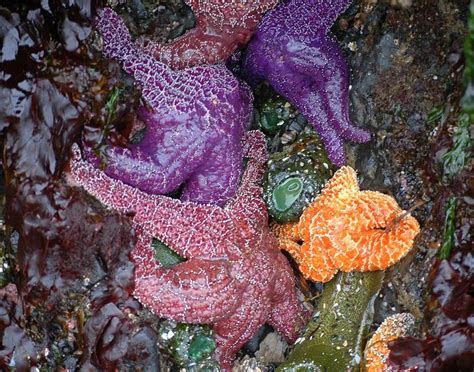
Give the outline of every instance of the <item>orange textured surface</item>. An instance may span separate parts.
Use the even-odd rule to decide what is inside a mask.
[[[412,247],[414,239],[419,232],[419,225],[415,218],[400,208],[394,198],[378,192],[370,191],[360,191],[355,170],[346,166],[338,170],[313,203],[305,210],[297,223],[282,225],[273,224],[273,229],[279,240],[280,248],[288,251],[299,264],[301,272],[309,279],[316,281],[327,282],[340,270],[347,272],[352,271],[369,271],[382,270],[394,264],[404,257]]]
[[[388,317],[379,327],[367,344],[365,351],[365,367],[364,371],[371,372],[387,371],[388,367],[386,363],[389,353],[388,343],[396,338],[406,336],[414,324],[414,316],[408,313],[400,313]]]

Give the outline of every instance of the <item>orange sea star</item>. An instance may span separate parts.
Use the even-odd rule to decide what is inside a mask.
[[[414,324],[415,318],[410,313],[401,313],[399,314],[395,314],[387,318],[379,327],[367,344],[365,351],[365,371],[370,372],[385,371],[389,370],[386,361],[390,351],[388,347],[388,343],[396,338],[406,336]]]
[[[394,198],[375,191],[360,191],[357,180],[356,173],[351,167],[345,166],[338,170],[316,199],[303,213],[298,222],[284,225],[273,225],[273,229],[279,239],[280,248],[289,252],[299,264],[300,269],[307,278],[316,281],[327,282],[340,270],[347,272],[352,271],[369,271],[382,270],[392,265],[405,256],[411,248],[415,237],[419,231],[419,225],[415,218],[400,208]]]

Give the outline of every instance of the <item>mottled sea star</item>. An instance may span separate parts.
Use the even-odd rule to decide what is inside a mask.
[[[298,302],[294,275],[288,262],[278,248],[278,243],[268,226],[268,216],[265,204],[261,197],[262,189],[259,185],[263,178],[267,157],[264,138],[260,132],[248,132],[244,146],[244,151],[249,160],[237,193],[224,207],[186,202],[159,195],[150,195],[111,178],[81,159],[79,149],[75,145],[69,178],[71,183],[81,186],[105,205],[116,210],[133,215],[132,220],[138,236],[138,241],[132,255],[135,266],[135,295],[142,304],[159,316],[183,322],[211,324],[216,336],[217,345],[216,356],[225,370],[229,370],[235,354],[244,343],[249,340],[261,325],[267,322],[284,335],[289,342],[294,342],[304,324],[305,314],[302,304]],[[151,243],[152,236],[157,237],[187,260],[171,268],[161,267],[155,258]]]
[[[99,15],[95,24],[102,35],[104,43],[103,51],[106,56],[118,60],[126,72],[132,74],[142,89],[143,96],[152,109],[151,113],[143,106],[138,113],[147,126],[144,139],[139,143],[126,148],[110,145],[107,152],[108,160],[105,172],[110,176],[149,193],[164,194],[172,191],[184,184],[181,199],[222,205],[234,195],[241,174],[242,156],[240,141],[251,120],[253,98],[248,85],[240,82],[222,65],[196,67],[176,72],[134,46],[128,30],[120,17],[112,9],[104,8]],[[87,157],[97,165],[93,152],[89,149]]]
[[[315,200],[303,213],[298,222],[284,225],[273,225],[273,229],[279,239],[281,248],[288,251],[297,261],[303,274],[308,278],[315,281],[327,282],[340,270],[345,272],[354,271],[369,271],[382,270],[394,264],[406,255],[413,245],[414,239],[419,232],[419,225],[416,219],[399,207],[395,199],[379,192],[369,191],[360,191],[357,180],[356,173],[352,168],[345,166],[338,170]]]

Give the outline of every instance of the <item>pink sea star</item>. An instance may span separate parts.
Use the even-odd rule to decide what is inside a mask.
[[[252,93],[247,85],[238,81],[223,65],[197,67],[176,72],[133,45],[129,32],[121,18],[112,9],[104,8],[98,16],[96,25],[103,38],[104,54],[119,61],[126,72],[131,73],[142,88],[143,97],[152,108],[151,113],[143,106],[138,113],[147,126],[144,139],[138,144],[124,148],[110,144],[107,151],[108,160],[105,172],[110,176],[149,193],[164,194],[172,191],[184,184],[181,199],[222,205],[234,195],[241,174],[242,156],[240,141],[251,120],[252,110]],[[90,149],[86,156],[97,165],[98,161]]]
[[[253,34],[264,13],[276,5],[279,0],[254,0],[250,1],[234,0],[223,1],[219,0],[190,0],[185,1],[192,9],[196,18],[196,27],[180,37],[167,44],[156,43],[146,39],[143,44],[146,51],[153,55],[162,62],[167,64],[175,69],[181,69],[193,66],[207,64],[213,64],[225,61],[237,47],[245,45]]]
[[[359,142],[367,142],[370,138],[370,133],[352,125],[349,118],[349,71],[337,41],[329,32],[330,27],[341,13],[348,7],[352,0],[284,0],[277,7],[266,14],[249,44],[243,62],[243,71],[249,82],[254,83],[261,79],[266,79],[275,90],[295,106],[315,127],[328,153],[329,159],[339,167],[345,163],[344,139]]]
[[[215,333],[218,347],[216,353],[222,367],[228,370],[236,352],[254,333],[266,321],[284,335],[289,342],[293,342],[304,324],[304,311],[297,298],[293,273],[284,255],[280,253],[276,239],[268,227],[268,217],[265,204],[261,197],[262,188],[257,184],[262,180],[267,156],[263,135],[259,132],[248,132],[244,152],[250,158],[237,193],[224,207],[187,202],[156,195],[150,195],[111,178],[81,159],[79,151],[75,146],[69,178],[73,183],[79,185],[107,206],[125,213],[133,214],[133,221],[138,237],[138,241],[132,255],[135,265],[135,295],[142,304],[158,315],[179,321],[211,324]],[[188,260],[171,268],[162,268],[155,259],[151,241],[154,235]]]

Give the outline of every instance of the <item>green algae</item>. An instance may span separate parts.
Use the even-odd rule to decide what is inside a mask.
[[[441,106],[436,106],[432,108],[428,115],[426,122],[429,125],[434,125],[438,123],[442,118],[445,108],[444,106],[440,105]]]
[[[465,60],[464,77],[465,91],[461,101],[461,111],[457,125],[452,135],[452,140],[453,144],[450,150],[442,156],[443,168],[443,181],[448,182],[461,172],[469,161],[471,157],[471,152],[473,145],[473,141],[471,137],[471,128],[474,122],[474,1],[471,1],[470,8],[470,16],[468,22],[468,29],[469,31],[464,43],[464,52]]]
[[[470,115],[466,113],[462,113],[458,121],[458,125],[453,134],[453,146],[449,151],[442,156],[443,166],[443,181],[448,182],[462,171],[470,158],[470,150],[472,146],[472,141],[470,137],[470,128],[474,122],[474,115]]]
[[[456,207],[456,197],[451,197],[447,202],[445,219],[442,245],[440,249],[438,254],[441,259],[448,259],[455,244],[455,233],[456,227],[455,223]]]
[[[382,271],[362,273],[358,272],[346,273],[341,272],[332,280],[326,284],[319,303],[312,319],[309,323],[301,341],[298,341],[289,358],[276,370],[288,372],[311,371],[345,371],[359,366],[362,359],[364,345],[373,314],[373,303],[381,287],[384,275]]]
[[[152,243],[152,247],[155,252],[155,257],[160,263],[163,267],[168,268],[172,267],[186,260],[178,254],[161,241],[153,237]]]
[[[263,196],[268,208],[269,213],[277,222],[284,223],[298,220],[302,212],[316,197],[333,174],[333,168],[317,135],[312,129],[306,129],[297,141],[283,151],[272,154],[269,160],[264,185],[264,192]]]

